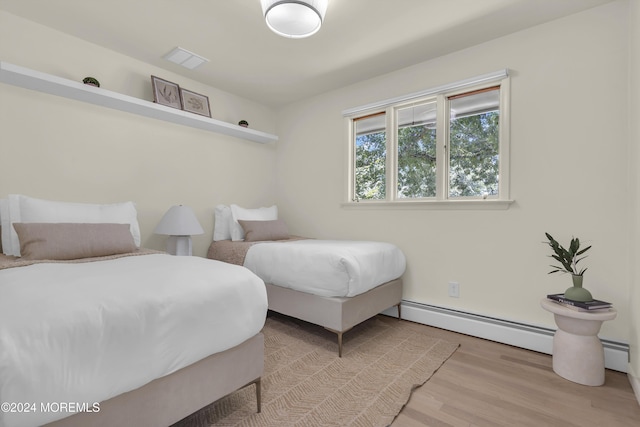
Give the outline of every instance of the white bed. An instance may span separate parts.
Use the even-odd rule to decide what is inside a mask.
[[[7,220],[8,205],[6,199],[0,201],[3,244],[17,242],[21,256],[0,255],[0,403],[0,427],[40,426],[102,426],[125,425],[148,426],[170,425],[239,388],[255,383],[258,411],[260,406],[260,380],[264,365],[264,344],[261,332],[267,314],[267,297],[264,282],[246,268],[197,257],[179,257],[137,248],[129,221],[112,223],[111,213],[121,217],[121,207],[67,205],[54,202],[22,203],[23,211]],[[8,223],[18,239],[8,236]],[[32,202],[27,198],[14,196],[14,200]],[[2,247],[3,251],[16,251],[16,247]],[[99,215],[87,219],[87,211]],[[28,211],[37,204],[38,213]]]
[[[404,273],[406,262],[403,254],[398,247],[390,243],[369,241],[300,239],[285,243],[281,241],[256,243],[249,248],[243,264],[266,282],[307,293],[327,297],[353,297],[364,293],[384,283],[398,278]]]
[[[402,276],[406,267],[406,258],[397,246],[386,242],[306,239],[290,236],[283,222],[277,219],[277,208],[243,209],[231,204],[231,209],[221,205],[216,208],[214,239],[209,248],[208,258],[245,266],[261,278],[266,284],[270,310],[320,325],[338,334],[338,355],[342,355],[342,334],[357,324],[392,306],[398,306],[398,317],[401,317],[400,304],[402,296]],[[229,234],[218,226],[225,223]]]
[[[72,414],[42,410],[42,405],[72,402],[92,406],[141,387],[156,379],[169,375],[209,356],[236,347],[258,334],[263,326],[267,308],[266,290],[262,281],[244,268],[196,257],[176,257],[163,254],[151,254],[84,263],[43,263],[0,270],[0,398],[1,402],[35,403],[35,412],[0,412],[0,426],[9,427],[41,425]],[[239,387],[257,378],[242,381]]]

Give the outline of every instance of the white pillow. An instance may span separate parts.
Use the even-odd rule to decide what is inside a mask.
[[[8,201],[9,209],[9,224],[8,231],[10,235],[9,248],[6,248],[3,240],[3,249],[7,255],[20,256],[20,245],[17,233],[11,224],[18,222],[28,223],[32,222],[51,223],[111,223],[130,224],[130,230],[136,246],[140,246],[141,237],[139,225],[137,219],[137,212],[133,202],[128,202],[112,204],[91,204],[51,201],[33,198],[22,195],[9,195]],[[5,229],[3,225],[1,234],[5,235]],[[2,219],[4,223],[4,214]]]
[[[268,207],[263,207],[255,209],[247,209],[233,204],[231,205],[232,219],[230,228],[231,234],[231,239],[234,241],[240,241],[244,239],[244,231],[242,227],[238,222],[238,220],[250,220],[254,221],[263,220],[267,221],[270,220],[277,220],[278,218],[277,206],[275,205]]]
[[[231,240],[231,229],[230,227],[233,220],[232,218],[231,207],[224,205],[219,205],[215,207],[214,214],[214,224],[213,241],[227,240]]]

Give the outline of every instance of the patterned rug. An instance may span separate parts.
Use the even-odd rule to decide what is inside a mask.
[[[453,354],[459,345],[428,336],[421,325],[380,315],[361,324],[344,334],[343,357],[337,358],[337,336],[321,327],[283,316],[270,313],[263,331],[265,338],[265,374],[262,379],[262,413],[256,413],[255,386],[249,386],[226,397],[177,423],[173,427],[218,426],[274,426],[388,426],[407,402],[413,389],[425,383],[438,368]]]

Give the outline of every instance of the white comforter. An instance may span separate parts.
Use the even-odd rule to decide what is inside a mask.
[[[399,248],[389,243],[366,241],[324,240],[309,239],[296,241],[259,243],[252,245],[246,254],[244,265],[268,283],[322,296],[335,297],[351,297],[365,292],[381,284],[400,277],[404,273],[406,265],[405,256]]]
[[[246,268],[196,257],[176,257],[160,253],[79,264],[41,264],[0,270],[0,404],[7,402],[0,412],[0,427],[37,426],[70,415],[69,411],[54,411],[62,403],[87,404],[90,410],[93,404],[137,388],[157,378],[172,373],[209,355],[238,345],[261,330],[266,316],[267,300],[264,282]]]

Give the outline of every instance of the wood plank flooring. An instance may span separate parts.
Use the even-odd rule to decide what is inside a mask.
[[[419,427],[430,426],[481,427],[573,426],[640,427],[640,407],[625,373],[607,370],[605,376],[605,385],[598,387],[583,386],[564,379],[552,371],[552,356],[426,326],[428,333],[441,338],[460,343],[460,347],[426,384],[414,391],[408,403],[393,423],[391,427]]]

